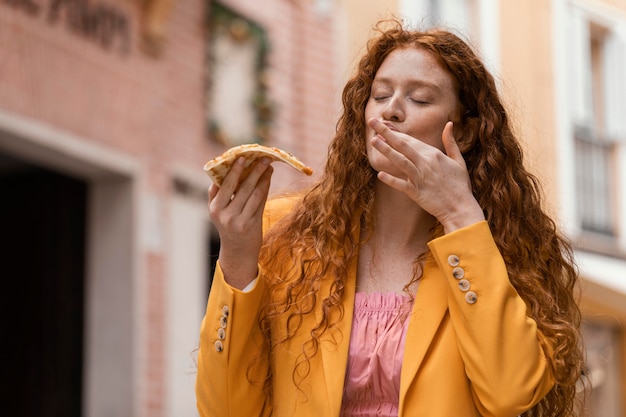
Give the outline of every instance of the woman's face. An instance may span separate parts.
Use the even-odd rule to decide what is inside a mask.
[[[375,117],[392,129],[409,135],[443,151],[442,133],[447,121],[452,120],[460,107],[454,79],[437,61],[430,52],[418,48],[406,47],[391,52],[383,62],[376,74],[372,84],[371,91],[365,110],[365,121]],[[390,163],[386,157],[373,148],[371,141],[376,133],[366,125],[366,146],[369,162],[376,171],[383,170],[392,174],[397,171]]]

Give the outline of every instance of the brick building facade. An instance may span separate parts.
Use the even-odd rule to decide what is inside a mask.
[[[623,108],[626,6],[622,0],[530,0],[522,3],[493,0],[441,0],[432,3],[409,0],[55,0],[0,0],[0,276],[4,282],[2,312],[8,327],[1,346],[7,354],[5,414],[44,417],[51,415],[98,417],[175,417],[196,415],[194,391],[194,355],[217,244],[206,210],[208,181],[201,168],[208,159],[246,138],[236,137],[240,127],[256,140],[294,152],[319,175],[337,119],[341,89],[374,21],[398,13],[419,24],[443,20],[472,39],[492,69],[524,135],[528,161],[546,189],[546,202],[574,243],[582,277],[582,303],[593,393],[586,405],[590,416],[624,416],[626,408],[625,310],[626,234],[623,218],[626,195]],[[299,187],[312,180],[276,163],[272,191]],[[577,136],[604,129],[600,115],[620,133],[611,138]],[[609,163],[590,165],[584,160],[607,154]],[[606,112],[588,108],[594,101],[607,103]],[[592,142],[594,154],[575,148]],[[581,121],[590,122],[589,129],[578,129]]]
[[[3,305],[5,317],[11,317],[10,333],[16,335],[6,344],[15,365],[10,368],[11,398],[8,412],[13,415],[120,416],[195,416],[193,352],[208,290],[212,234],[206,210],[206,190],[210,184],[202,171],[202,164],[231,144],[218,141],[211,127],[211,54],[210,23],[214,2],[195,0],[178,1],[80,0],[0,0],[0,181],[3,197],[0,242],[9,297]],[[269,47],[261,76],[266,99],[264,142],[294,152],[319,174],[335,125],[339,99],[337,60],[337,23],[326,2],[226,0],[220,4],[248,24],[261,29]],[[298,187],[310,180],[277,165],[273,190]]]

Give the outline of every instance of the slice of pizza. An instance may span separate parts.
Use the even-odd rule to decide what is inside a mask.
[[[312,169],[305,165],[300,160],[290,153],[274,147],[269,147],[257,144],[243,144],[229,149],[221,155],[211,160],[204,165],[204,170],[215,185],[221,186],[226,175],[238,157],[243,157],[246,162],[244,170],[242,174],[242,178],[246,177],[251,169],[251,166],[254,161],[263,157],[267,157],[274,161],[280,161],[289,165],[299,171],[307,175],[312,175]]]

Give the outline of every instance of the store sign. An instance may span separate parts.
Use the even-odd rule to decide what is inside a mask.
[[[112,6],[87,0],[0,0],[0,4],[6,5],[23,12],[34,18],[41,18],[50,25],[63,24],[73,33],[84,38],[106,50],[115,51],[123,55],[129,53],[131,48],[131,30],[130,19],[120,10]]]

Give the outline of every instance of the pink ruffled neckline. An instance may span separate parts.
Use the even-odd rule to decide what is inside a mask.
[[[410,296],[394,293],[382,293],[378,292],[368,293],[356,292],[355,303],[347,369],[344,390],[341,417],[397,416],[398,411],[400,376],[408,318],[413,301]]]

